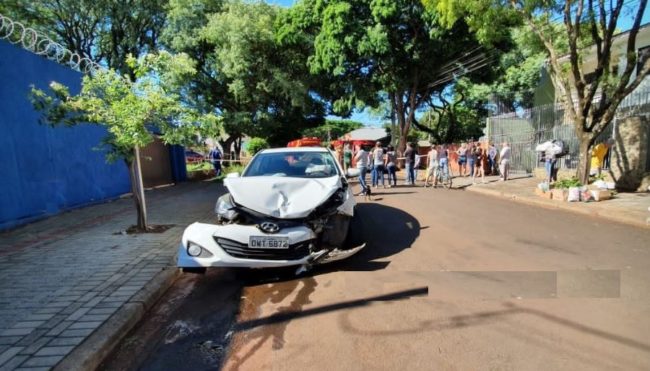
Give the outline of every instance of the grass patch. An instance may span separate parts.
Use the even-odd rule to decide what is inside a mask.
[[[186,166],[187,172],[202,171],[208,171],[213,169],[213,167],[211,163],[207,162],[202,162],[198,163],[186,164]]]

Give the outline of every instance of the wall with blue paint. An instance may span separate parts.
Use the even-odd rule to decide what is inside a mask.
[[[0,230],[9,228],[68,209],[113,198],[130,191],[128,170],[122,161],[107,165],[103,152],[93,150],[106,134],[106,129],[98,126],[84,125],[73,127],[51,127],[39,124],[40,113],[35,111],[28,99],[31,84],[45,90],[51,81],[58,81],[70,87],[72,93],[79,92],[82,75],[66,67],[40,57],[4,41],[0,41]]]

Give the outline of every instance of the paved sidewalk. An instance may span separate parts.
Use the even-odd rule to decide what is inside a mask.
[[[485,177],[486,184],[481,184],[478,178],[476,184],[472,184],[472,177],[453,177],[453,188],[465,190],[508,199],[514,201],[542,207],[559,209],[640,227],[650,228],[650,192],[640,193],[619,193],[609,200],[598,202],[570,202],[556,201],[543,198],[535,194],[535,189],[542,180],[523,174],[514,174],[510,180],[505,182],[500,182],[498,176],[489,176]],[[398,186],[403,186],[406,173],[402,170],[397,173]],[[419,170],[417,186],[423,186],[425,170]]]
[[[174,187],[147,192],[150,224],[174,224],[174,227],[161,234],[128,235],[120,233],[135,222],[135,209],[130,198],[72,211],[7,232],[0,233],[0,370],[31,368],[50,369],[58,364],[60,368],[82,368],[93,365],[106,349],[107,340],[115,341],[116,325],[127,331],[139,318],[124,318],[143,314],[162,292],[177,276],[173,260],[183,229],[193,221],[210,221],[213,217],[213,206],[223,187],[213,183],[184,183]]]
[[[472,184],[471,178],[454,178],[453,183],[454,187],[462,188],[468,191],[477,192],[489,195],[503,197],[515,201],[548,208],[554,208],[587,215],[594,217],[642,227],[650,227],[647,221],[650,216],[650,192],[642,193],[619,193],[609,200],[598,202],[572,202],[556,201],[543,198],[535,194],[535,188],[541,180],[533,177],[519,175],[515,175],[511,180],[504,182],[499,181],[498,177],[486,177],[486,184]]]

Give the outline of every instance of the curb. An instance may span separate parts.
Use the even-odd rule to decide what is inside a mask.
[[[114,350],[117,345],[144,316],[147,312],[162,296],[180,276],[180,271],[174,267],[168,267],[158,273],[142,288],[95,331],[54,367],[54,371],[83,370],[96,370],[106,357]]]
[[[565,211],[588,216],[611,220],[620,223],[648,229],[650,225],[643,221],[628,218],[614,217],[610,214],[606,213],[602,213],[597,210],[589,210],[565,206],[562,202],[557,202],[551,203],[533,198],[523,197],[514,194],[501,191],[482,188],[475,188],[470,186],[465,188],[467,190],[472,192],[500,198],[507,198],[513,201],[520,203],[551,209],[559,209]]]
[[[482,188],[467,187],[466,189],[471,192],[478,193],[494,197],[507,198],[516,202],[550,209],[558,209],[578,214],[607,219],[620,223],[645,228],[649,227],[645,222],[634,219],[615,217],[613,217],[609,214],[603,214],[596,210],[589,210],[570,207],[565,206],[563,203],[551,203],[533,198],[521,197],[515,194],[505,192],[501,191]]]

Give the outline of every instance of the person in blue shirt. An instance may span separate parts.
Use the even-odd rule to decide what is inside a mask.
[[[221,161],[222,163],[222,155],[220,151],[217,147],[214,147],[209,153],[208,157],[210,162],[211,162],[214,167],[215,171],[215,176],[220,176],[221,174],[222,167]]]

